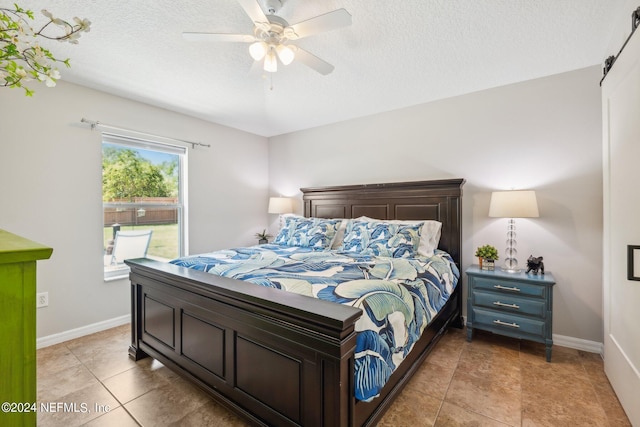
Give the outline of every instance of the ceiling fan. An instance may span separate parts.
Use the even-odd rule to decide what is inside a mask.
[[[276,15],[282,4],[282,0],[265,0],[265,4],[268,14],[264,13],[258,0],[237,0],[254,24],[253,35],[247,34],[238,34],[191,32],[183,32],[183,37],[190,41],[205,41],[250,43],[249,52],[252,58],[261,64],[264,70],[272,73],[277,71],[278,62],[288,66],[294,59],[313,69],[321,74],[326,75],[334,71],[334,66],[290,42],[319,33],[351,25],[351,15],[344,9],[340,9],[291,25],[284,19]]]

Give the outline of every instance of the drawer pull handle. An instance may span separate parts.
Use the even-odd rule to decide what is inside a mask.
[[[511,304],[503,303],[499,301],[496,301],[492,303],[494,305],[502,307],[506,307],[511,308],[518,309],[521,307],[515,304]]]
[[[520,289],[516,287],[507,287],[499,285],[494,285],[494,288],[502,290],[506,290],[511,291],[520,292]]]
[[[504,322],[500,320],[494,320],[493,323],[498,325],[511,327],[513,328],[517,328],[521,327],[517,324],[515,323],[510,323]]]

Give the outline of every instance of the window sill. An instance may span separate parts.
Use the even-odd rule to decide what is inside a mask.
[[[130,268],[127,266],[120,266],[118,267],[109,267],[105,268],[104,273],[104,282],[110,282],[129,278]]]

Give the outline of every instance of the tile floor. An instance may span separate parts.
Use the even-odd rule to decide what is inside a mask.
[[[554,346],[552,363],[545,363],[543,345],[477,332],[472,343],[466,343],[464,330],[450,329],[380,422],[381,426],[631,426],[603,373],[603,363],[599,355]],[[76,412],[63,411],[37,414],[39,426],[185,426],[246,426],[245,422],[217,404],[203,392],[150,358],[137,362],[128,359],[129,329],[127,325],[38,350],[38,402],[66,402],[75,405]]]

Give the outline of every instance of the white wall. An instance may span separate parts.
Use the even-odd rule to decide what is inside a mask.
[[[531,254],[544,256],[546,269],[553,273],[558,283],[554,290],[554,334],[601,343],[603,339],[602,312],[602,177],[600,91],[600,66],[586,69],[484,91],[299,132],[274,137],[269,140],[270,186],[273,194],[299,195],[299,187],[453,178],[466,178],[463,190],[463,269],[476,261],[473,256],[476,247],[485,244],[496,245],[502,253],[506,237],[506,219],[487,218],[490,191],[510,189],[536,189],[541,218],[518,221],[518,247],[521,264]]]
[[[99,134],[77,124],[82,117],[143,131],[212,144],[211,149],[189,149],[190,227],[190,253],[254,243],[253,234],[266,226],[277,227],[276,217],[264,215],[268,195],[298,195],[300,187],[461,177],[468,180],[463,189],[463,268],[472,263],[475,247],[489,242],[503,250],[506,230],[505,220],[487,218],[490,191],[498,189],[527,188],[536,189],[542,218],[518,221],[518,238],[521,262],[531,253],[544,256],[547,269],[556,275],[554,333],[602,343],[601,276],[602,215],[600,67],[590,68],[272,138],[263,138],[64,82],[52,89],[38,86],[35,98],[27,98],[18,90],[3,89],[0,101],[0,208],[0,227],[55,248],[52,258],[38,265],[38,292],[49,291],[50,306],[38,310],[38,338],[129,314],[129,289],[126,280],[106,283],[102,280],[101,146]]]
[[[0,228],[23,236],[54,248],[52,258],[38,264],[38,292],[49,292],[49,307],[37,309],[37,336],[43,337],[130,314],[129,284],[127,280],[104,282],[102,262],[101,134],[78,124],[82,117],[140,131],[211,144],[211,148],[188,149],[190,253],[256,243],[253,234],[267,225],[268,175],[267,139],[61,81],[56,88],[36,87],[34,98],[26,98],[21,90],[3,89],[0,99]]]

